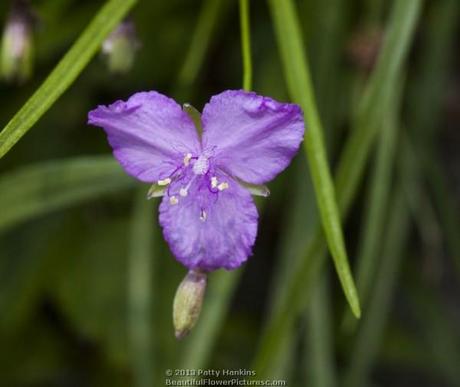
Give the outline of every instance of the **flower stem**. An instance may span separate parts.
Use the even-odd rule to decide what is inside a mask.
[[[250,32],[250,23],[249,0],[239,0],[240,18],[241,38],[241,42],[243,65],[243,89],[248,91],[252,90],[252,62],[251,55]]]

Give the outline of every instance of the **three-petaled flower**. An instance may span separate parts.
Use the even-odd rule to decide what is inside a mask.
[[[100,106],[89,113],[89,123],[102,127],[106,132],[115,157],[127,173],[144,182],[152,183],[164,188],[164,196],[161,203],[159,220],[165,237],[175,257],[189,269],[208,271],[220,268],[235,269],[248,259],[254,244],[257,232],[258,213],[246,184],[262,184],[269,181],[286,168],[297,151],[304,135],[304,121],[301,109],[295,104],[280,103],[270,98],[240,90],[229,90],[215,96],[205,105],[201,118],[203,133],[198,133],[191,117],[173,100],[157,92],[137,92],[125,102],[118,101],[109,106]]]

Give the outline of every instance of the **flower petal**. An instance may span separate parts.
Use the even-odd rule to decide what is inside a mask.
[[[220,268],[231,270],[236,268],[246,261],[251,252],[257,233],[257,224],[258,214],[249,192],[243,188],[235,181],[228,178],[220,181],[226,181],[229,187],[217,193],[210,189],[208,176],[199,176],[190,184],[187,196],[173,195],[165,195],[160,206],[160,223],[163,229],[163,234],[176,258],[183,264],[190,269],[214,270]],[[169,188],[173,191],[180,191],[174,184]]]
[[[255,184],[261,184],[272,179],[279,173],[286,168],[297,151],[303,138],[304,130],[303,114],[299,106],[294,104],[280,103],[270,98],[260,96],[255,93],[238,90],[230,90],[214,96],[205,107],[202,114],[203,128],[203,148],[213,150],[216,164],[223,170],[244,181]]]
[[[153,91],[137,93],[130,97],[128,101],[118,101],[108,106],[100,106],[88,114],[88,123],[104,128],[115,156],[127,173],[145,182],[154,182],[168,177],[182,161],[185,154],[189,153],[198,154],[200,150],[200,143],[193,122],[175,101],[159,93]]]

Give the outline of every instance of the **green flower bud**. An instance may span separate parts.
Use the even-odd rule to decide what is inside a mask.
[[[180,339],[184,337],[189,333],[196,323],[199,317],[206,288],[207,280],[207,275],[205,272],[197,270],[190,270],[185,277],[177,289],[173,306],[173,320],[176,338]]]

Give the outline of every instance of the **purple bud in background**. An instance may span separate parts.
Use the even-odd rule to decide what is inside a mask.
[[[32,71],[33,53],[33,31],[35,19],[28,1],[22,0],[13,0],[11,9],[7,18],[3,34],[1,52],[1,74],[4,79],[10,80],[25,81],[30,77]]]
[[[134,61],[136,52],[141,46],[136,33],[134,22],[130,19],[126,19],[117,26],[116,28],[103,43],[102,48],[102,52],[106,57],[109,70],[114,73],[126,73],[132,68]]]

